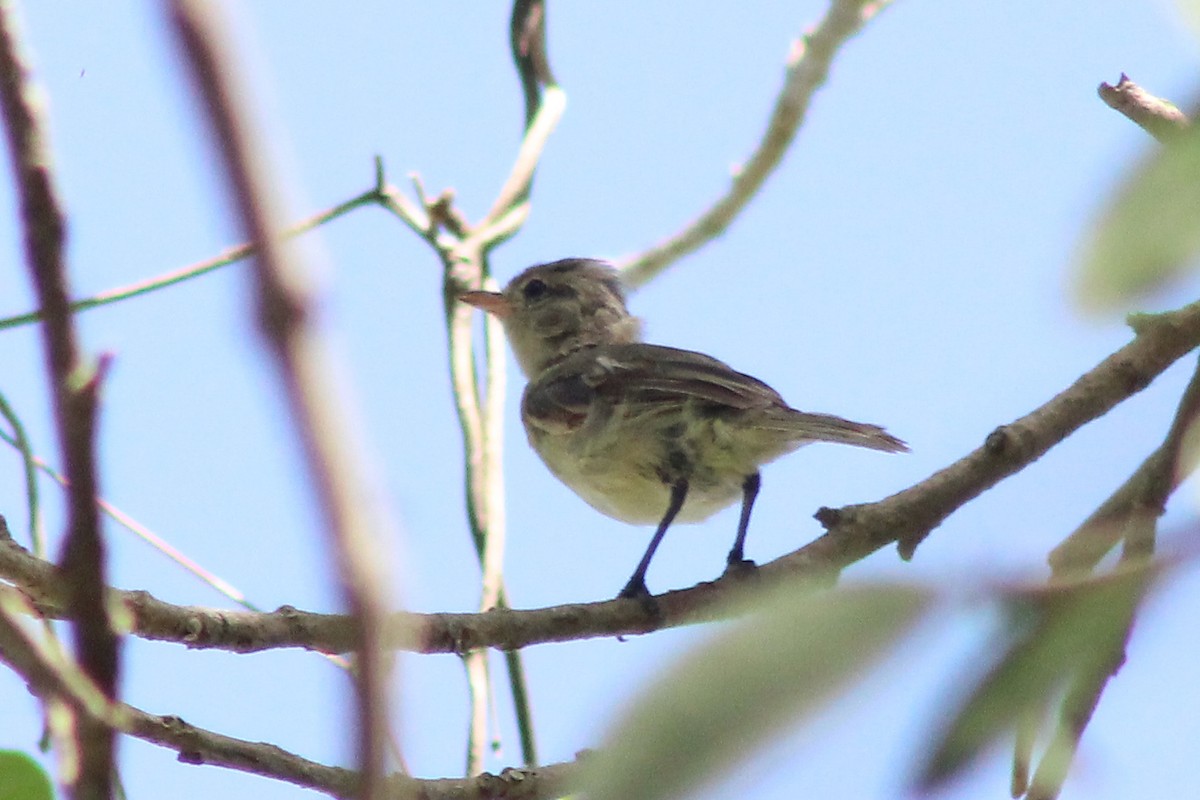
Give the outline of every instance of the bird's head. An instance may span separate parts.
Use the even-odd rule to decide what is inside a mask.
[[[617,272],[605,262],[593,259],[571,258],[530,267],[511,280],[502,292],[473,291],[464,293],[459,299],[497,316],[503,324],[517,360],[526,376],[532,378],[570,353],[582,347],[639,341],[641,323],[630,314],[625,304],[624,287]]]

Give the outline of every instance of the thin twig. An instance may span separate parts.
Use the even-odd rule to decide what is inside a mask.
[[[482,284],[482,255],[477,251],[471,254],[444,255],[443,295],[452,390],[463,442],[465,501],[469,527],[477,556],[482,566],[487,545],[492,515],[487,491],[488,443],[484,432],[483,407],[476,370],[472,308],[458,301],[459,295],[469,286]],[[487,652],[481,649],[462,649],[464,665],[468,680],[469,711],[467,721],[466,774],[471,775],[482,771],[486,748],[490,684],[487,678]]]
[[[544,0],[515,0],[510,17],[510,49],[522,88],[525,108],[524,123],[526,130],[533,126],[534,119],[542,103],[541,89],[546,86],[557,85],[549,64],[546,36],[546,6]]]
[[[342,595],[354,621],[355,634],[358,744],[359,796],[371,800],[384,797],[388,716],[387,681],[388,662],[380,642],[387,605],[387,582],[379,549],[382,525],[370,479],[346,422],[346,405],[336,395],[337,379],[315,323],[308,288],[294,252],[285,252],[278,201],[272,188],[279,184],[266,168],[263,148],[252,130],[252,106],[231,65],[239,63],[230,43],[227,23],[212,4],[197,0],[177,0],[171,4],[172,21],[195,82],[205,102],[245,226],[257,249],[256,268],[260,325],[279,366],[298,433],[305,447],[309,470],[316,485],[338,569]]]
[[[1185,444],[1200,412],[1200,368],[1199,364],[1182,396],[1167,434],[1162,443],[1120,488],[1109,497],[1085,522],[1051,553],[1050,560],[1055,580],[1089,573],[1121,538],[1126,542],[1121,561],[1122,566],[1145,564],[1153,557],[1157,520],[1165,511],[1166,501],[1196,466],[1194,458],[1189,462],[1184,459]],[[1076,676],[1061,702],[1057,729],[1039,764],[1028,792],[1029,800],[1050,800],[1059,794],[1080,740],[1110,679],[1125,660],[1125,648],[1135,620],[1136,608],[1132,608],[1122,640],[1112,654],[1092,672]],[[1028,764],[1028,753],[1019,751],[1015,757]]]
[[[42,119],[42,100],[30,77],[28,62],[22,51],[12,2],[0,2],[0,94],[14,179],[19,191],[27,265],[44,319],[42,335],[60,450],[72,487],[68,494],[68,522],[61,560],[67,582],[74,643],[79,664],[107,696],[115,698],[119,671],[119,642],[112,629],[104,603],[106,559],[98,512],[92,499],[99,491],[94,444],[97,393],[105,362],[93,370],[84,365],[71,316],[66,264],[64,256],[65,220],[54,184],[47,128]],[[114,779],[112,731],[88,718],[81,718],[75,729],[82,763],[70,786],[74,798],[110,798]]]
[[[566,108],[566,93],[558,87],[548,87],[543,94],[544,102],[540,107],[532,125],[526,133],[509,176],[485,218],[480,222],[472,236],[489,250],[508,238],[514,233],[509,215],[518,214],[517,209],[528,205],[528,196],[537,167],[550,136],[554,131]],[[519,217],[522,224],[525,218]]]
[[[534,176],[547,142],[565,110],[566,96],[555,80],[549,61],[546,39],[546,5],[544,0],[514,0],[510,23],[510,47],[525,99],[524,134],[514,165],[487,214],[468,237],[480,243],[485,253],[511,236],[516,230],[509,224],[497,225],[521,206],[527,207]]]
[[[762,139],[734,176],[726,193],[681,230],[643,252],[620,259],[618,264],[630,286],[637,287],[647,282],[677,260],[722,234],[760,189],[781,162],[804,121],[812,96],[826,80],[832,60],[842,46],[874,16],[889,4],[891,0],[833,0],[826,15],[814,29],[794,42],[788,58],[784,81]]]
[[[489,734],[489,713],[492,698],[490,672],[488,668],[488,651],[484,649],[476,649],[462,657],[467,677],[469,705],[468,731],[464,774],[468,776],[478,775],[483,772],[488,752]]]
[[[565,95],[558,87],[549,64],[546,40],[546,6],[544,0],[514,0],[510,21],[510,49],[522,88],[525,106],[523,140],[514,165],[488,213],[476,228],[475,234],[480,240],[494,245],[497,239],[488,231],[497,220],[512,208],[528,199],[535,171],[546,142],[565,109]]]
[[[153,715],[128,705],[111,703],[88,677],[75,667],[53,641],[39,641],[20,625],[20,616],[29,614],[24,598],[10,588],[0,586],[0,659],[10,665],[47,702],[63,701],[73,710],[98,724],[176,751],[181,762],[226,767],[321,791],[337,797],[353,796],[359,783],[354,771],[317,763],[267,743],[248,742],[190,725],[178,717]],[[388,797],[419,797],[431,800],[471,797],[520,798],[556,798],[566,789],[575,765],[560,763],[537,772],[515,771],[499,776],[481,775],[472,780],[415,780],[395,774],[386,781]]]
[[[1196,371],[1184,392],[1166,436],[1158,448],[1146,458],[1133,474],[1082,523],[1051,552],[1048,559],[1054,575],[1059,576],[1089,571],[1134,527],[1140,524],[1135,518],[1157,519],[1164,512],[1167,499],[1196,467],[1196,462],[1182,459],[1187,436],[1200,413],[1200,364]]]
[[[1187,116],[1172,103],[1149,93],[1122,73],[1117,84],[1113,85],[1103,82],[1098,86],[1098,94],[1107,105],[1123,114],[1161,142],[1171,141],[1189,128],[1191,123]]]
[[[145,525],[103,498],[97,497],[95,502],[102,513],[137,536],[160,552],[226,597],[251,611],[262,611],[259,607],[249,601],[243,593],[231,584],[207,570],[159,536]],[[34,469],[39,470],[65,489],[69,486],[69,480],[35,454],[30,453],[28,457]],[[25,454],[20,444],[15,437],[0,430],[0,440]],[[38,556],[38,548],[35,542],[33,553]]]
[[[506,542],[506,517],[503,463],[503,441],[505,398],[507,383],[506,377],[505,342],[502,325],[494,316],[488,315],[484,322],[484,342],[485,360],[489,367],[485,398],[482,409],[483,421],[483,488],[487,505],[487,531],[481,555],[482,581],[480,611],[485,612],[499,605],[503,588],[503,560]],[[495,279],[488,276],[483,283],[483,288],[490,291],[498,291]]]
[[[502,440],[506,366],[501,325],[492,319],[485,323],[483,360],[487,379],[486,398],[480,398],[474,346],[474,314],[457,299],[464,290],[495,286],[487,260],[487,252],[517,232],[528,216],[530,189],[542,152],[565,107],[565,94],[555,85],[546,50],[546,9],[542,0],[514,0],[509,33],[513,57],[525,93],[525,133],[517,158],[486,217],[474,228],[450,214],[453,206],[431,202],[418,181],[416,190],[431,222],[423,237],[434,246],[443,262],[443,287],[452,383],[465,451],[468,520],[482,570],[480,612],[508,607],[502,579],[505,536]],[[481,768],[486,749],[491,692],[486,651],[466,649],[462,651],[470,684],[471,707],[467,751],[468,774]],[[520,653],[505,654],[525,763],[536,764],[532,718]],[[459,239],[448,248],[436,239],[438,218],[453,219],[451,230]]]
[[[33,452],[22,422],[4,395],[0,392],[0,415],[5,418],[12,430],[11,436],[0,429],[0,437],[21,453],[28,511],[29,537],[33,553],[42,558],[47,557],[47,549],[44,532],[41,522],[41,509],[37,477],[38,459]]]
[[[69,308],[74,312],[86,311],[146,294],[199,277],[247,258],[254,254],[254,246],[250,243],[244,243],[225,250],[215,257],[145,280],[99,293],[91,297],[73,301]],[[382,205],[384,188],[376,186],[358,195],[297,223],[280,232],[282,236],[291,237],[310,231],[365,205],[375,204]],[[33,323],[42,318],[40,312],[34,311],[0,319],[0,330]]]

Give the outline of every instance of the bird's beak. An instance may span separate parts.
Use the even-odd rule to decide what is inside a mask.
[[[459,300],[488,312],[501,319],[508,317],[512,311],[512,307],[502,293],[483,291],[469,291],[459,295]]]

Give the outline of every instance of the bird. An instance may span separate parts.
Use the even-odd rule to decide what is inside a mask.
[[[527,383],[521,400],[521,418],[530,444],[551,473],[602,514],[630,524],[657,526],[644,554],[618,598],[649,598],[645,574],[670,525],[701,521],[741,499],[741,511],[735,540],[726,560],[726,572],[754,569],[743,553],[751,512],[761,485],[760,467],[803,445],[823,440],[888,452],[908,452],[908,445],[876,425],[793,409],[771,386],[700,352],[642,342],[640,320],[626,308],[626,289],[617,270],[604,260],[569,258],[528,267],[498,292],[466,291],[458,299],[498,317]]]

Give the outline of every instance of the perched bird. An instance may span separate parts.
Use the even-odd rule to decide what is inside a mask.
[[[659,525],[620,597],[648,596],[644,577],[653,556],[671,522],[698,522],[742,498],[741,515],[727,570],[754,566],[744,558],[744,544],[752,506],[760,487],[760,466],[813,441],[830,441],[890,452],[908,451],[905,443],[874,425],[794,410],[770,386],[702,353],[640,342],[640,322],[628,312],[619,273],[603,261],[574,257],[525,269],[500,292],[468,291],[459,298],[500,318],[516,357],[529,382],[524,391],[520,413],[530,444],[553,474],[599,511],[627,523]]]

